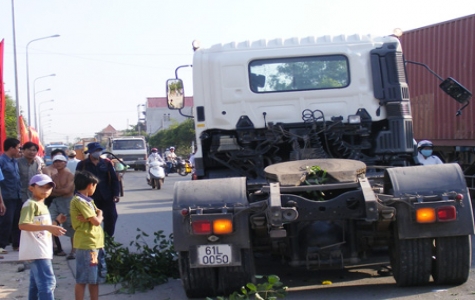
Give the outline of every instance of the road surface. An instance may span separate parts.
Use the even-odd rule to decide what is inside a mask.
[[[396,286],[394,279],[386,272],[377,272],[385,269],[380,267],[388,265],[383,263],[338,271],[308,271],[304,269],[294,269],[286,266],[277,261],[270,264],[258,264],[257,269],[257,274],[268,275],[272,274],[279,275],[283,283],[289,288],[288,300],[340,299],[403,299],[407,300],[422,299],[475,299],[475,259],[472,259],[472,266],[469,281],[461,286],[436,286],[432,283],[423,287],[400,288]],[[165,183],[161,190],[153,190],[146,184],[144,172],[137,171],[135,172],[127,172],[125,176],[125,196],[118,205],[119,215],[115,237],[116,241],[128,245],[130,241],[134,240],[139,228],[150,234],[158,230],[163,230],[167,235],[172,232],[171,209],[174,183],[183,180],[190,180],[190,175],[183,177],[176,174],[171,174],[166,178]],[[171,282],[159,287],[160,291],[167,290],[167,294],[174,295],[170,299],[187,299],[178,280],[172,280]],[[148,294],[137,294],[135,299],[168,299],[163,297],[155,298],[145,298]],[[323,285],[322,281],[330,281],[331,285]],[[256,259],[256,261],[266,262],[264,260]],[[472,246],[474,241],[472,236]]]

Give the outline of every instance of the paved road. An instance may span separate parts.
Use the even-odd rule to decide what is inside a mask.
[[[283,265],[278,261],[268,264],[263,264],[263,259],[258,259],[257,273],[265,275],[275,274],[280,276],[282,281],[289,289],[288,300],[341,299],[402,299],[406,300],[427,299],[475,299],[475,258],[473,256],[471,274],[468,282],[460,286],[436,286],[432,284],[423,287],[405,288],[396,287],[394,280],[391,276],[382,276],[378,274],[381,264],[340,271],[309,271],[302,269],[294,269]],[[171,208],[174,182],[185,180],[190,180],[190,176],[183,177],[173,173],[167,178],[162,190],[153,190],[146,184],[144,171],[128,172],[125,176],[125,194],[118,206],[119,217],[116,229],[115,240],[125,245],[134,240],[137,233],[137,227],[149,234],[161,229],[168,235],[172,230]],[[100,285],[101,300],[112,300],[133,299],[142,300],[163,299],[178,300],[187,299],[179,281],[171,279],[169,283],[155,287],[155,289],[146,293],[139,293],[132,295],[123,295],[112,294],[115,289],[112,285]],[[58,280],[58,294],[63,290],[63,295],[70,295],[74,284],[74,261],[67,261],[63,258],[55,257],[56,269]],[[12,289],[7,291],[8,284],[4,286],[2,282],[0,286],[0,292],[11,295],[26,298],[27,289],[24,284],[15,283]],[[5,275],[7,266],[0,264],[0,271]],[[68,252],[69,241],[65,240],[63,244]],[[17,254],[8,254],[13,260],[17,259]],[[321,285],[325,280],[333,282],[329,285]],[[16,265],[11,267],[16,270]],[[18,276],[17,273],[10,276]]]
[[[459,286],[436,286],[431,283],[425,287],[405,288],[396,287],[394,279],[390,276],[382,276],[377,273],[384,264],[377,264],[360,268],[341,271],[309,271],[285,267],[278,262],[274,262],[271,266],[264,264],[257,266],[258,274],[276,274],[280,276],[283,283],[289,287],[289,295],[286,299],[294,300],[327,299],[347,299],[351,298],[370,299],[403,299],[407,300],[420,299],[475,299],[475,257],[473,258],[470,280],[466,284]],[[131,240],[135,239],[136,229],[140,228],[148,233],[152,233],[157,229],[163,230],[167,234],[172,231],[171,210],[173,185],[177,181],[190,179],[189,175],[185,177],[173,174],[166,178],[165,184],[162,190],[152,190],[145,182],[145,174],[141,172],[126,173],[126,196],[119,206],[120,217],[117,229],[116,240],[126,244]],[[174,291],[174,297],[169,299],[186,299],[180,285],[174,281],[160,287]],[[321,285],[324,280],[332,281],[332,285]],[[475,239],[471,239],[473,244]]]

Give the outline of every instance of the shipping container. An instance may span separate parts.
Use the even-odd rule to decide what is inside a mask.
[[[471,104],[463,110],[460,116],[456,116],[457,111],[463,106],[451,98],[438,87],[442,81],[422,66],[410,63],[406,63],[406,68],[410,91],[411,106],[414,125],[414,136],[417,141],[424,139],[431,140],[434,144],[436,153],[446,162],[459,162],[465,170],[468,170],[475,160],[475,103]],[[405,60],[423,63],[443,78],[452,77],[472,92],[475,86],[475,14],[404,32],[400,39],[403,47]]]

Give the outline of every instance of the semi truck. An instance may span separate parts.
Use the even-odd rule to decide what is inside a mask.
[[[193,113],[196,135],[196,149],[194,161],[194,180],[175,183],[173,202],[173,225],[174,247],[178,253],[180,274],[187,297],[195,298],[230,294],[255,279],[255,257],[267,255],[280,258],[274,261],[284,268],[306,268],[316,270],[328,268],[344,268],[365,263],[381,248],[387,249],[387,257],[397,286],[415,286],[427,284],[431,280],[440,285],[464,283],[468,279],[471,262],[471,236],[474,232],[472,205],[462,170],[458,164],[422,166],[416,164],[409,83],[406,78],[406,65],[400,41],[396,36],[344,35],[234,42],[203,48],[196,46],[193,58]],[[439,85],[460,107],[468,103],[472,94],[453,78],[447,78]],[[170,109],[181,109],[187,87],[176,74],[175,78],[167,80],[167,95],[174,95]]]

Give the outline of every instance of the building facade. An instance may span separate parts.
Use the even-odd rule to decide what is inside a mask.
[[[158,131],[169,128],[172,124],[184,122],[189,116],[193,115],[193,97],[185,97],[184,101],[185,107],[181,111],[181,115],[179,110],[170,110],[167,105],[167,101],[166,97],[149,97],[146,102],[145,109],[145,122],[146,126],[147,134],[152,135],[156,134]]]

